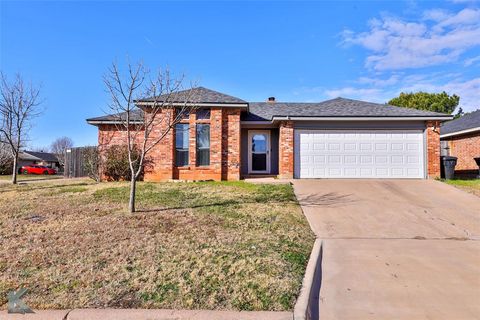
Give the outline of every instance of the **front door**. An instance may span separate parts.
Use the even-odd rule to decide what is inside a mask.
[[[248,165],[249,173],[253,174],[257,173],[266,174],[270,173],[270,130],[250,130],[248,134],[249,161]]]

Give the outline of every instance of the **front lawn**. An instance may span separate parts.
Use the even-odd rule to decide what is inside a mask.
[[[46,175],[26,174],[18,174],[17,177],[17,181],[21,181],[40,180],[46,180],[64,178],[62,175]],[[13,176],[9,175],[0,175],[0,179],[1,181],[10,182]]]
[[[26,286],[30,291],[24,300],[32,308],[81,308],[92,307],[206,309],[247,310],[292,310],[299,291],[314,237],[289,185],[257,185],[241,182],[159,183],[139,183],[137,202],[140,212],[127,214],[128,183],[95,183],[75,180],[71,182],[50,181],[18,186],[4,185],[0,190],[0,304],[5,307],[7,291]]]
[[[449,184],[466,191],[474,194],[478,196],[480,196],[480,179],[453,179],[451,180],[444,180],[445,183]]]

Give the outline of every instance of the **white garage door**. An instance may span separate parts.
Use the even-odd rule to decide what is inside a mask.
[[[354,131],[346,130],[339,131],[325,130],[295,130],[295,178],[424,178],[424,151],[423,132],[419,130],[358,130]]]

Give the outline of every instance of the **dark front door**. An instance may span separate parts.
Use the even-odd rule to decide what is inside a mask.
[[[270,130],[250,130],[248,136],[249,141],[248,145],[249,149],[249,173],[261,173],[266,174],[270,173]]]

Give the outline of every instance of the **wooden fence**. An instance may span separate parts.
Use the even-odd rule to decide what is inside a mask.
[[[92,146],[85,147],[78,147],[66,149],[65,156],[64,176],[67,178],[79,177],[83,177],[88,176],[84,163],[84,154],[86,150],[97,148]]]

